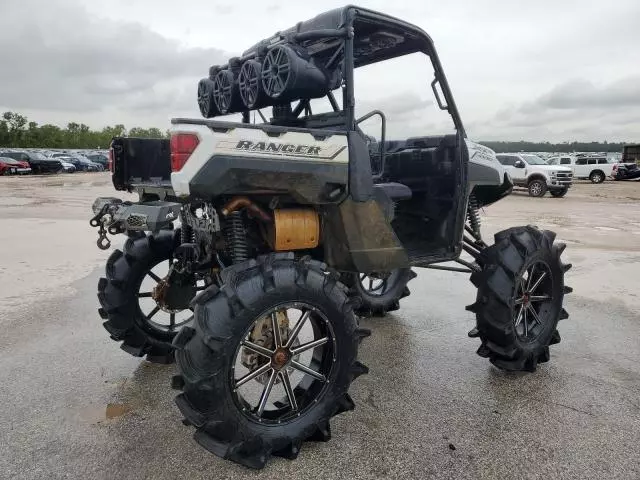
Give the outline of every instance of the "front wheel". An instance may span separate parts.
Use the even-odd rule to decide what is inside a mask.
[[[349,287],[349,295],[359,299],[359,304],[356,308],[356,314],[360,316],[383,316],[388,312],[400,309],[399,301],[411,294],[407,285],[410,280],[416,277],[416,273],[409,268],[399,268],[389,272],[365,274],[361,273],[346,273],[342,275],[343,282]]]
[[[222,270],[223,288],[211,287],[195,298],[195,328],[186,327],[175,339],[177,365],[181,375],[174,378],[174,387],[183,391],[175,400],[187,422],[196,427],[195,439],[202,446],[216,455],[252,468],[263,468],[271,455],[295,459],[304,440],[328,440],[330,436],[329,420],[333,415],[355,408],[347,392],[353,379],[368,370],[356,360],[359,340],[369,332],[359,329],[345,287],[337,281],[338,275],[327,272],[325,265],[309,259],[295,260],[293,254],[275,254],[248,261]]]
[[[592,183],[596,184],[603,183],[605,180],[605,176],[603,172],[597,171],[595,171],[590,174],[589,178]]]
[[[528,192],[531,197],[543,197],[547,190],[547,186],[545,182],[541,180],[537,179],[529,182],[528,187]]]
[[[564,197],[567,193],[568,192],[568,188],[561,188],[563,189],[550,190],[551,195],[555,198],[560,198]]]
[[[481,271],[473,273],[470,279],[478,289],[476,302],[466,309],[476,313],[477,333],[482,342],[477,354],[488,359],[499,368],[512,371],[535,371],[537,364],[550,361],[549,346],[559,342],[560,336],[556,328],[559,320],[569,318],[563,307],[564,295],[572,290],[564,285],[564,274],[572,266],[562,264],[560,257],[565,247],[564,243],[554,245],[555,233],[548,231],[541,231],[534,226],[510,228],[495,235],[495,244],[483,250],[479,263],[483,266]]]

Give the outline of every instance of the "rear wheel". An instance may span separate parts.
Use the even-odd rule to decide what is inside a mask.
[[[539,179],[535,179],[528,183],[528,191],[530,196],[535,197],[543,197],[547,190],[547,186],[545,181]]]
[[[400,309],[399,300],[411,294],[407,285],[410,280],[416,277],[416,273],[409,268],[402,268],[386,272],[366,274],[360,273],[344,273],[342,279],[349,288],[349,295],[360,299],[360,303],[356,308],[356,314],[362,316],[383,316],[388,312]]]
[[[605,178],[605,176],[603,172],[599,171],[594,171],[590,174],[589,178],[592,183],[598,184],[604,182]]]
[[[535,371],[537,364],[550,361],[549,346],[560,341],[560,336],[556,328],[558,321],[569,316],[562,307],[564,295],[572,290],[564,285],[564,274],[572,266],[562,264],[560,257],[566,245],[562,244],[553,245],[555,234],[549,231],[541,231],[533,226],[511,228],[495,235],[495,244],[482,251],[482,271],[472,274],[471,280],[478,289],[476,303],[466,308],[476,313],[477,333],[482,342],[477,354],[488,359],[499,368],[512,371]]]
[[[129,238],[125,244],[123,251],[115,250],[107,261],[106,277],[100,279],[98,286],[98,296],[101,306],[99,313],[105,321],[103,325],[113,340],[122,342],[121,348],[132,355],[140,357],[146,355],[149,361],[157,363],[169,363],[173,361],[172,340],[183,326],[191,322],[193,315],[188,306],[190,301],[196,294],[197,287],[195,283],[181,287],[172,286],[168,288],[164,282],[169,269],[176,241],[175,237],[180,232],[162,231],[155,235]]]
[[[568,188],[562,188],[564,189],[554,190],[550,190],[551,195],[556,198],[560,198],[564,197],[567,193],[568,192]]]
[[[214,454],[252,468],[263,468],[272,454],[292,459],[298,456],[303,440],[327,440],[331,437],[329,421],[332,416],[355,408],[347,392],[352,380],[368,370],[356,360],[359,340],[369,333],[359,328],[344,286],[337,281],[337,276],[327,272],[324,264],[306,259],[295,261],[292,254],[275,254],[239,264],[222,271],[223,288],[210,287],[195,299],[195,328],[186,327],[175,339],[177,365],[181,375],[174,378],[174,387],[184,390],[175,400],[187,422],[196,427],[195,440]]]

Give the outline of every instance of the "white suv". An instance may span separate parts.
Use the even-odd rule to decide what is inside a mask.
[[[614,163],[610,163],[607,158],[603,156],[597,157],[578,157],[570,155],[565,156],[553,157],[548,160],[548,165],[556,165],[565,166],[571,168],[575,178],[588,178],[594,183],[603,183],[606,177],[612,177]]]
[[[523,153],[513,154],[497,154],[496,156],[500,163],[504,165],[506,170],[510,175],[515,186],[527,188],[530,196],[537,197],[543,197],[548,190],[553,197],[563,197],[568,191],[572,184],[573,174],[571,169],[566,167],[549,165],[541,158],[536,155]]]

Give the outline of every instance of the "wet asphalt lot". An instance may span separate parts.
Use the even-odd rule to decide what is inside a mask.
[[[88,227],[90,204],[97,195],[114,195],[105,173],[62,177],[0,178],[0,326],[4,334],[0,337],[0,478],[155,478],[298,478],[356,478],[519,479],[523,478],[640,479],[640,278],[640,213],[640,187],[640,183],[579,184],[565,199],[532,199],[518,193],[487,209],[484,216],[487,233],[518,224],[534,223],[557,231],[567,243],[566,260],[575,263],[566,280],[576,291],[565,302],[571,318],[560,323],[561,343],[552,347],[552,361],[533,374],[506,374],[474,354],[479,342],[465,336],[474,319],[463,307],[474,299],[474,289],[464,274],[420,270],[400,311],[385,317],[362,321],[374,333],[362,343],[360,358],[372,370],[353,384],[351,391],[357,410],[333,418],[330,443],[306,443],[297,461],[274,459],[259,473],[216,458],[192,441],[192,428],[183,426],[168,383],[175,367],[153,365],[126,355],[108,338],[97,315],[96,286],[106,255],[95,247],[96,232]]]

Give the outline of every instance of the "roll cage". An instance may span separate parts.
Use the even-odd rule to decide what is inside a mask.
[[[341,112],[344,119],[344,128],[348,131],[356,130],[358,122],[375,114],[380,115],[384,123],[384,114],[380,112],[372,112],[359,119],[355,117],[355,92],[354,70],[360,67],[411,54],[421,52],[429,57],[434,71],[434,76],[430,85],[440,109],[448,112],[458,133],[465,138],[466,134],[456,104],[432,40],[421,28],[399,19],[371,10],[351,5],[323,13],[305,22],[299,22],[296,26],[280,32],[258,43],[243,53],[240,62],[255,58],[268,49],[281,44],[290,44],[301,48],[314,59],[316,63],[327,69],[340,68],[343,105],[341,109],[332,92],[326,94],[334,112]],[[302,98],[291,113],[294,118],[311,114],[310,99]],[[249,111],[243,113],[243,122],[249,123]],[[260,113],[265,123],[266,118]]]

